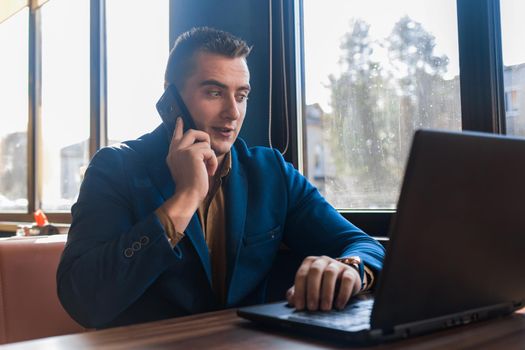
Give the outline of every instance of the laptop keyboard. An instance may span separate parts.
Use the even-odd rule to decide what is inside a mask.
[[[367,300],[358,300],[353,303],[348,305],[344,310],[339,311],[333,310],[328,312],[314,311],[299,311],[287,316],[288,320],[330,328],[339,329],[347,331],[357,331],[370,328],[370,320],[373,304],[373,299]]]

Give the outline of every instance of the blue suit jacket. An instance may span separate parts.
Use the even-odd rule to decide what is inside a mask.
[[[169,244],[164,229],[153,212],[174,193],[175,186],[165,162],[169,140],[161,125],[152,132],[136,140],[100,150],[92,160],[86,172],[77,203],[72,208],[73,219],[65,249],[57,272],[58,292],[62,304],[74,319],[84,326],[98,328],[153,320],[213,310],[223,306],[229,307],[265,302],[265,281],[281,242],[302,255],[326,255],[334,257],[360,255],[367,265],[376,271],[381,269],[384,251],[380,245],[346,220],[324,200],[315,188],[274,150],[262,147],[249,148],[239,138],[232,149],[232,169],[225,183],[227,248],[227,305],[219,305],[211,287],[211,269],[208,251],[197,215],[194,215],[185,232],[185,236],[173,249]]]

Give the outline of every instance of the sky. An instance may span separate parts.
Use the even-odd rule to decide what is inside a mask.
[[[525,43],[524,39],[525,31],[525,22],[523,19],[525,12],[525,0],[500,0],[501,21],[502,33],[502,46],[504,65],[513,65],[523,63],[525,62]]]

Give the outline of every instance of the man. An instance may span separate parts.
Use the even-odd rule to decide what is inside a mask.
[[[381,246],[338,214],[306,179],[284,160],[278,151],[262,147],[249,148],[237,137],[244,120],[250,88],[246,58],[250,50],[246,43],[228,33],[208,28],[196,28],[180,36],[171,51],[164,85],[174,84],[185,101],[196,127],[184,133],[182,119],[178,119],[172,135],[162,126],[136,140],[105,148],[96,154],[86,172],[77,203],[72,208],[73,221],[57,275],[59,297],[65,308],[75,320],[87,327],[100,328],[154,320],[229,307],[265,302],[266,279],[281,243],[306,257],[296,275],[294,286],[287,293],[288,301],[298,309],[321,310],[344,307],[351,296],[370,287],[381,268],[384,252]]]

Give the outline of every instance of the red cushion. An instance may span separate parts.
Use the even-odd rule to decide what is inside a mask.
[[[64,247],[66,235],[58,235],[45,238],[26,237],[15,239],[6,239],[0,240],[0,343],[12,342],[38,338],[79,332],[85,329],[69,317],[58,300],[56,288],[56,272],[61,253]]]

